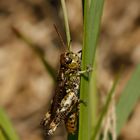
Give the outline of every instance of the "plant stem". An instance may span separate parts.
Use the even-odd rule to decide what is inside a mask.
[[[101,127],[101,124],[103,120],[104,116],[105,116],[108,109],[111,101],[112,99],[113,94],[116,88],[118,81],[120,77],[119,73],[116,77],[116,79],[115,79],[110,91],[109,91],[105,105],[101,114],[98,121],[94,132],[92,136],[92,140],[96,140],[96,138],[98,134]]]
[[[0,110],[0,132],[1,134],[0,135],[3,135],[4,139],[5,140],[19,140],[19,138],[12,125],[11,122],[5,112],[1,107]]]
[[[69,52],[71,49],[71,43],[70,45],[71,39],[70,32],[68,20],[67,11],[66,7],[65,0],[61,0],[61,3],[64,17],[65,28],[66,32],[67,41],[67,45]]]
[[[105,0],[84,0],[84,37],[82,53],[82,71],[83,69],[84,71],[89,64],[92,68],[93,67],[95,58],[95,55],[98,37],[100,24],[101,20],[102,11],[103,7],[103,1]],[[91,138],[91,134],[93,130],[91,126],[95,124],[91,124],[91,113],[92,115],[90,108],[91,102],[90,100],[91,94],[95,94],[94,91],[92,91],[90,90],[92,85],[92,81],[91,79],[93,74],[91,72],[88,77],[90,77],[89,78],[88,82],[84,77],[81,78],[80,95],[80,99],[85,101],[87,102],[87,106],[86,107],[82,105],[81,104],[80,111],[79,130],[79,140],[88,140]],[[92,105],[95,105],[94,101],[92,101]],[[94,71],[94,68],[93,69]]]

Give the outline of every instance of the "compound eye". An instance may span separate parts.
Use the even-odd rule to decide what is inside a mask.
[[[66,56],[69,56],[70,53],[68,53],[70,52],[66,53]]]
[[[66,63],[69,64],[72,62],[72,59],[67,57],[66,59]]]

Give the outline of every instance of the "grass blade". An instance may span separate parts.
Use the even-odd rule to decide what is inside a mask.
[[[103,108],[103,109],[101,113],[98,121],[96,126],[95,131],[94,131],[91,139],[94,140],[96,140],[96,138],[100,130],[102,121],[103,121],[104,116],[105,116],[110,104],[113,94],[115,90],[117,84],[120,76],[118,74],[113,84],[111,89],[107,95],[108,95],[107,98],[105,105]]]
[[[89,1],[87,0],[88,1],[84,1],[84,38],[82,54],[82,70],[85,70],[88,65],[89,65],[93,66],[94,62],[95,53],[96,51],[96,47],[98,36],[100,24],[104,0],[91,0],[90,5],[89,7]],[[90,88],[89,85],[90,82],[83,77],[81,79],[80,98],[88,103],[87,107],[81,105],[80,111],[79,130],[79,140],[89,140],[91,136],[90,116],[89,103],[89,96],[90,98],[89,91]],[[91,77],[92,74],[91,73],[89,77]]]
[[[116,107],[117,121],[117,134],[119,134],[121,130],[121,129],[124,125],[133,109],[140,97],[140,64],[139,64],[132,75],[132,76],[128,82],[120,97],[120,98]]]
[[[78,139],[78,135],[76,133],[75,135],[69,134],[68,139],[69,140],[77,140]]]
[[[19,140],[19,139],[16,133],[15,134],[15,130],[13,128],[9,119],[2,108],[0,108],[0,132],[1,134],[0,137],[1,135],[4,140]]]
[[[94,131],[95,126],[97,122],[97,107],[98,109],[97,105],[98,101],[97,90],[97,82],[96,84],[97,80],[97,79],[96,75],[97,77],[96,72],[96,67],[94,64],[94,69],[91,76],[90,86],[89,93],[90,91],[89,100],[90,98],[89,104],[90,118],[89,117],[90,123],[91,128],[93,128],[92,131]]]
[[[68,49],[70,52],[71,48],[70,49],[71,46],[70,45],[71,39],[69,25],[68,20],[67,11],[66,7],[65,0],[61,0],[61,3],[64,16],[65,30],[66,30],[67,44]]]
[[[0,128],[0,140],[6,140],[5,137],[4,137],[2,132]]]

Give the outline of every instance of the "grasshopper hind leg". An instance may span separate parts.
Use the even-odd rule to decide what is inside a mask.
[[[80,105],[79,107],[80,103],[79,101],[78,101],[72,111],[70,112],[65,120],[65,124],[67,132],[71,134],[75,134],[77,130],[78,121],[79,113]]]

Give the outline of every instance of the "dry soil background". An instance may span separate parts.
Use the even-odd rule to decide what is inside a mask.
[[[25,42],[18,39],[11,30],[11,26],[15,26],[21,30],[32,42],[37,44],[44,51],[47,61],[51,64],[53,68],[57,70],[59,66],[60,43],[56,33],[53,27],[54,22],[57,26],[65,39],[63,19],[60,3],[58,0],[1,0],[0,3],[0,106],[3,106],[11,119],[16,130],[22,140],[44,140],[39,124],[42,117],[47,109],[54,90],[54,84],[50,75],[45,70],[42,64],[38,58]],[[129,78],[133,70],[140,60],[140,0],[106,0],[103,13],[101,29],[97,53],[98,75],[98,89],[102,99],[109,88],[109,84],[112,80],[115,74],[123,63],[125,67],[125,71],[118,89],[118,95]],[[68,15],[71,30],[73,50],[78,51],[82,45],[82,15],[81,0],[67,0]],[[124,140],[140,140],[140,133],[139,135],[140,127],[140,103],[138,103],[131,117],[125,127],[123,128],[122,133],[119,139]],[[57,140],[66,139],[66,132],[62,125],[62,129],[57,130],[56,134],[50,139]]]

